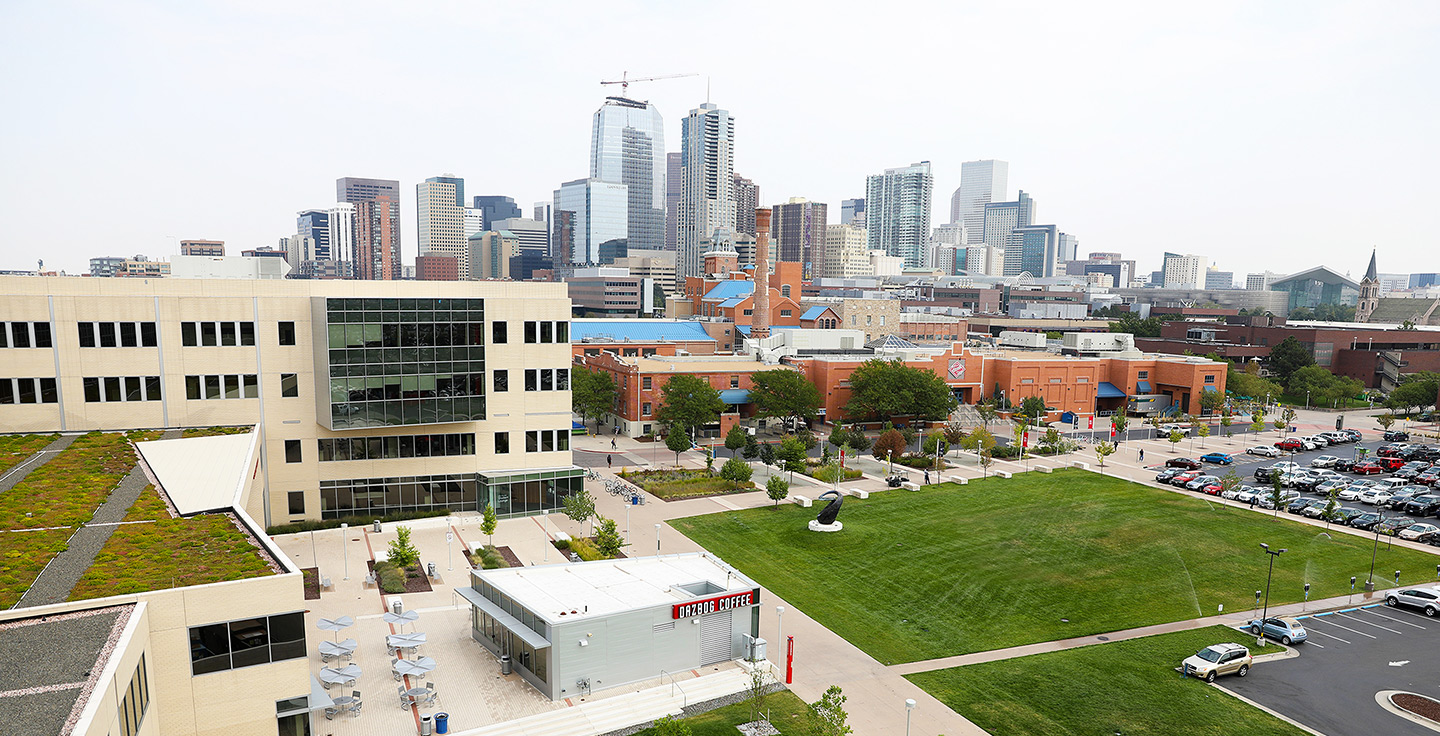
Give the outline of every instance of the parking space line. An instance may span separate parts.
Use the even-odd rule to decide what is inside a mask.
[[[1312,646],[1322,649],[1326,648],[1324,646],[1312,641],[1308,640],[1305,642],[1307,646]]]
[[[1387,607],[1389,613],[1394,613],[1408,615],[1413,617],[1420,618],[1427,620],[1434,620],[1419,613],[1413,612],[1403,608],[1397,607]]]
[[[1358,618],[1340,613],[1339,615],[1349,620],[1368,625],[1388,631],[1392,633],[1401,634],[1403,632]]]
[[[1351,644],[1352,642],[1331,634],[1315,629],[1311,628],[1307,631],[1325,636],[1330,638],[1335,639],[1347,644]]]
[[[1384,618],[1391,621],[1423,630],[1427,628],[1427,627],[1422,626],[1387,616],[1376,611],[1363,611],[1366,613]]]
[[[1321,620],[1317,618],[1311,622],[1321,622],[1329,625],[1333,625],[1339,628],[1373,639],[1378,639],[1378,637],[1364,632],[1352,629],[1329,620]]]

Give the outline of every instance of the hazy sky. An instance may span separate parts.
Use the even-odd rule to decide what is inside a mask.
[[[946,221],[963,160],[998,157],[1010,162],[1010,196],[1021,187],[1037,200],[1039,220],[1079,236],[1081,251],[1121,251],[1152,271],[1162,250],[1207,254],[1226,270],[1292,272],[1321,262],[1358,276],[1376,244],[1382,272],[1440,271],[1435,211],[1440,197],[1440,2],[1153,3],[547,2],[94,2],[3,0],[0,14],[0,268],[52,267],[81,273],[93,255],[173,254],[180,238],[223,239],[234,253],[294,233],[295,211],[333,203],[335,178],[345,175],[400,179],[405,261],[415,256],[414,183],[442,172],[464,176],[467,194],[513,195],[526,212],[563,181],[586,175],[591,115],[612,88],[597,84],[628,70],[634,75],[694,72],[702,76],[632,85],[631,96],[653,100],[666,118],[667,148],[678,151],[680,118],[707,96],[737,117],[736,171],[757,181],[765,205],[799,195],[838,207],[842,198],[863,196],[865,175],[920,160],[933,162],[935,225]]]

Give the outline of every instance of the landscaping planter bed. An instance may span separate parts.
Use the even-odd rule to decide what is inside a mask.
[[[1424,696],[1407,693],[1396,693],[1390,696],[1391,703],[1406,711],[1435,722],[1440,722],[1440,701]]]
[[[626,472],[620,474],[622,478],[664,501],[681,500],[748,492],[755,489],[753,483],[746,483],[737,488],[729,481],[706,470],[680,470],[661,470]]]
[[[422,562],[406,570],[405,581],[405,589],[403,593],[429,592],[434,589],[424,571],[424,563]],[[386,593],[379,584],[377,575],[377,582],[376,589],[382,597],[389,595],[398,595],[402,593]],[[371,560],[367,562],[367,569],[373,573],[375,568],[375,561]]]

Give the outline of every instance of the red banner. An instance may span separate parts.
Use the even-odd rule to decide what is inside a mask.
[[[677,619],[695,617],[723,611],[752,606],[758,604],[759,588],[751,591],[723,595],[688,603],[676,604],[672,607],[672,618]]]
[[[1094,426],[1094,417],[1092,416],[1088,418],[1088,424],[1087,428],[1093,430]]]
[[[1029,436],[1028,430],[1022,433],[1022,447],[1028,448],[1028,434]]]

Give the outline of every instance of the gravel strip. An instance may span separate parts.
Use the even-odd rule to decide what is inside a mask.
[[[0,494],[7,492],[24,479],[33,471],[47,463],[71,444],[80,435],[62,435],[43,449],[10,469],[0,481]]]
[[[68,541],[68,547],[53,559],[22,597],[16,608],[22,608],[64,602],[115,530],[114,522],[120,522],[148,483],[148,478],[136,469],[122,479],[88,524],[106,524],[102,526],[83,525]]]

